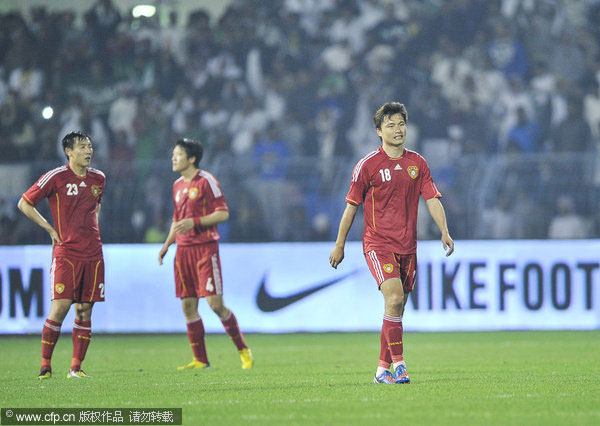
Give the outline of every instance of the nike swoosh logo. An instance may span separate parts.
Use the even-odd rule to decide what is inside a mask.
[[[358,269],[349,273],[324,282],[320,283],[300,292],[283,297],[274,297],[269,294],[265,286],[267,275],[263,277],[260,287],[256,296],[256,302],[259,309],[264,312],[274,312],[282,309],[292,304],[317,292],[333,285],[347,278],[352,275],[356,274],[359,270]]]

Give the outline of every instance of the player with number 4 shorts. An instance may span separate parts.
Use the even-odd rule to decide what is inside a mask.
[[[229,219],[229,213],[225,198],[217,179],[209,172],[198,168],[203,152],[202,143],[188,139],[181,139],[176,142],[172,156],[172,170],[182,175],[173,183],[173,193],[174,213],[169,233],[165,242],[159,253],[158,261],[161,265],[168,249],[173,243],[177,244],[174,266],[175,290],[176,296],[182,300],[182,307],[187,323],[188,338],[195,358],[189,363],[178,368],[179,370],[202,369],[210,367],[205,344],[205,332],[202,319],[198,311],[198,302],[200,298],[205,298],[211,308],[219,317],[227,333],[231,338],[238,351],[243,369],[252,368],[254,363],[252,354],[246,343],[234,313],[223,303],[223,286],[218,244],[220,237],[216,225]]]

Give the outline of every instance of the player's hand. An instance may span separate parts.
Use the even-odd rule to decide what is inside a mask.
[[[190,218],[186,219],[184,219],[175,223],[174,225],[174,229],[177,234],[182,234],[189,231],[190,230],[194,227],[194,220]]]
[[[52,244],[53,246],[58,243],[59,245],[63,243],[62,242],[59,235],[56,230],[52,227],[49,228],[51,229],[47,229],[47,231],[49,234],[52,240]]]
[[[443,248],[447,251],[446,256],[447,257],[451,255],[453,253],[454,249],[454,243],[452,239],[449,235],[450,234],[443,234],[441,240],[443,244]]]
[[[168,250],[168,247],[165,247],[163,246],[160,251],[159,254],[158,259],[159,265],[162,265],[163,263],[163,259],[166,254]]]
[[[336,246],[332,251],[329,259],[330,263],[333,268],[337,269],[337,266],[343,261],[344,257],[344,248],[342,247],[338,247]]]

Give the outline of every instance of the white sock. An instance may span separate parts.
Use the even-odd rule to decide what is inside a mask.
[[[404,365],[406,367],[405,361],[403,360],[398,362],[397,362],[393,364],[393,368],[394,370],[400,365]]]
[[[376,372],[376,377],[378,377],[386,371],[389,371],[389,369],[385,369],[384,367],[378,366]]]

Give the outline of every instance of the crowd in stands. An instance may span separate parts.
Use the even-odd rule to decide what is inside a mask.
[[[232,220],[221,228],[226,241],[330,240],[334,237],[353,163],[380,144],[372,125],[372,114],[382,103],[397,99],[407,104],[409,119],[408,147],[425,154],[442,194],[454,238],[600,238],[600,0],[234,0],[222,15],[214,19],[201,9],[183,17],[174,8],[164,23],[155,18],[134,18],[110,0],[96,0],[84,14],[33,8],[27,19],[16,11],[0,15],[0,165],[33,162],[32,181],[43,171],[65,161],[59,142],[63,135],[78,128],[90,133],[95,145],[94,164],[108,173],[102,231],[105,242],[158,242],[164,237],[172,211],[169,160],[173,142],[181,136],[202,139],[208,156],[202,165],[220,177],[232,209]],[[14,198],[0,197],[1,244],[44,242],[44,233],[16,216]],[[421,238],[438,238],[425,217],[420,225]],[[481,187],[484,175],[499,180]]]

